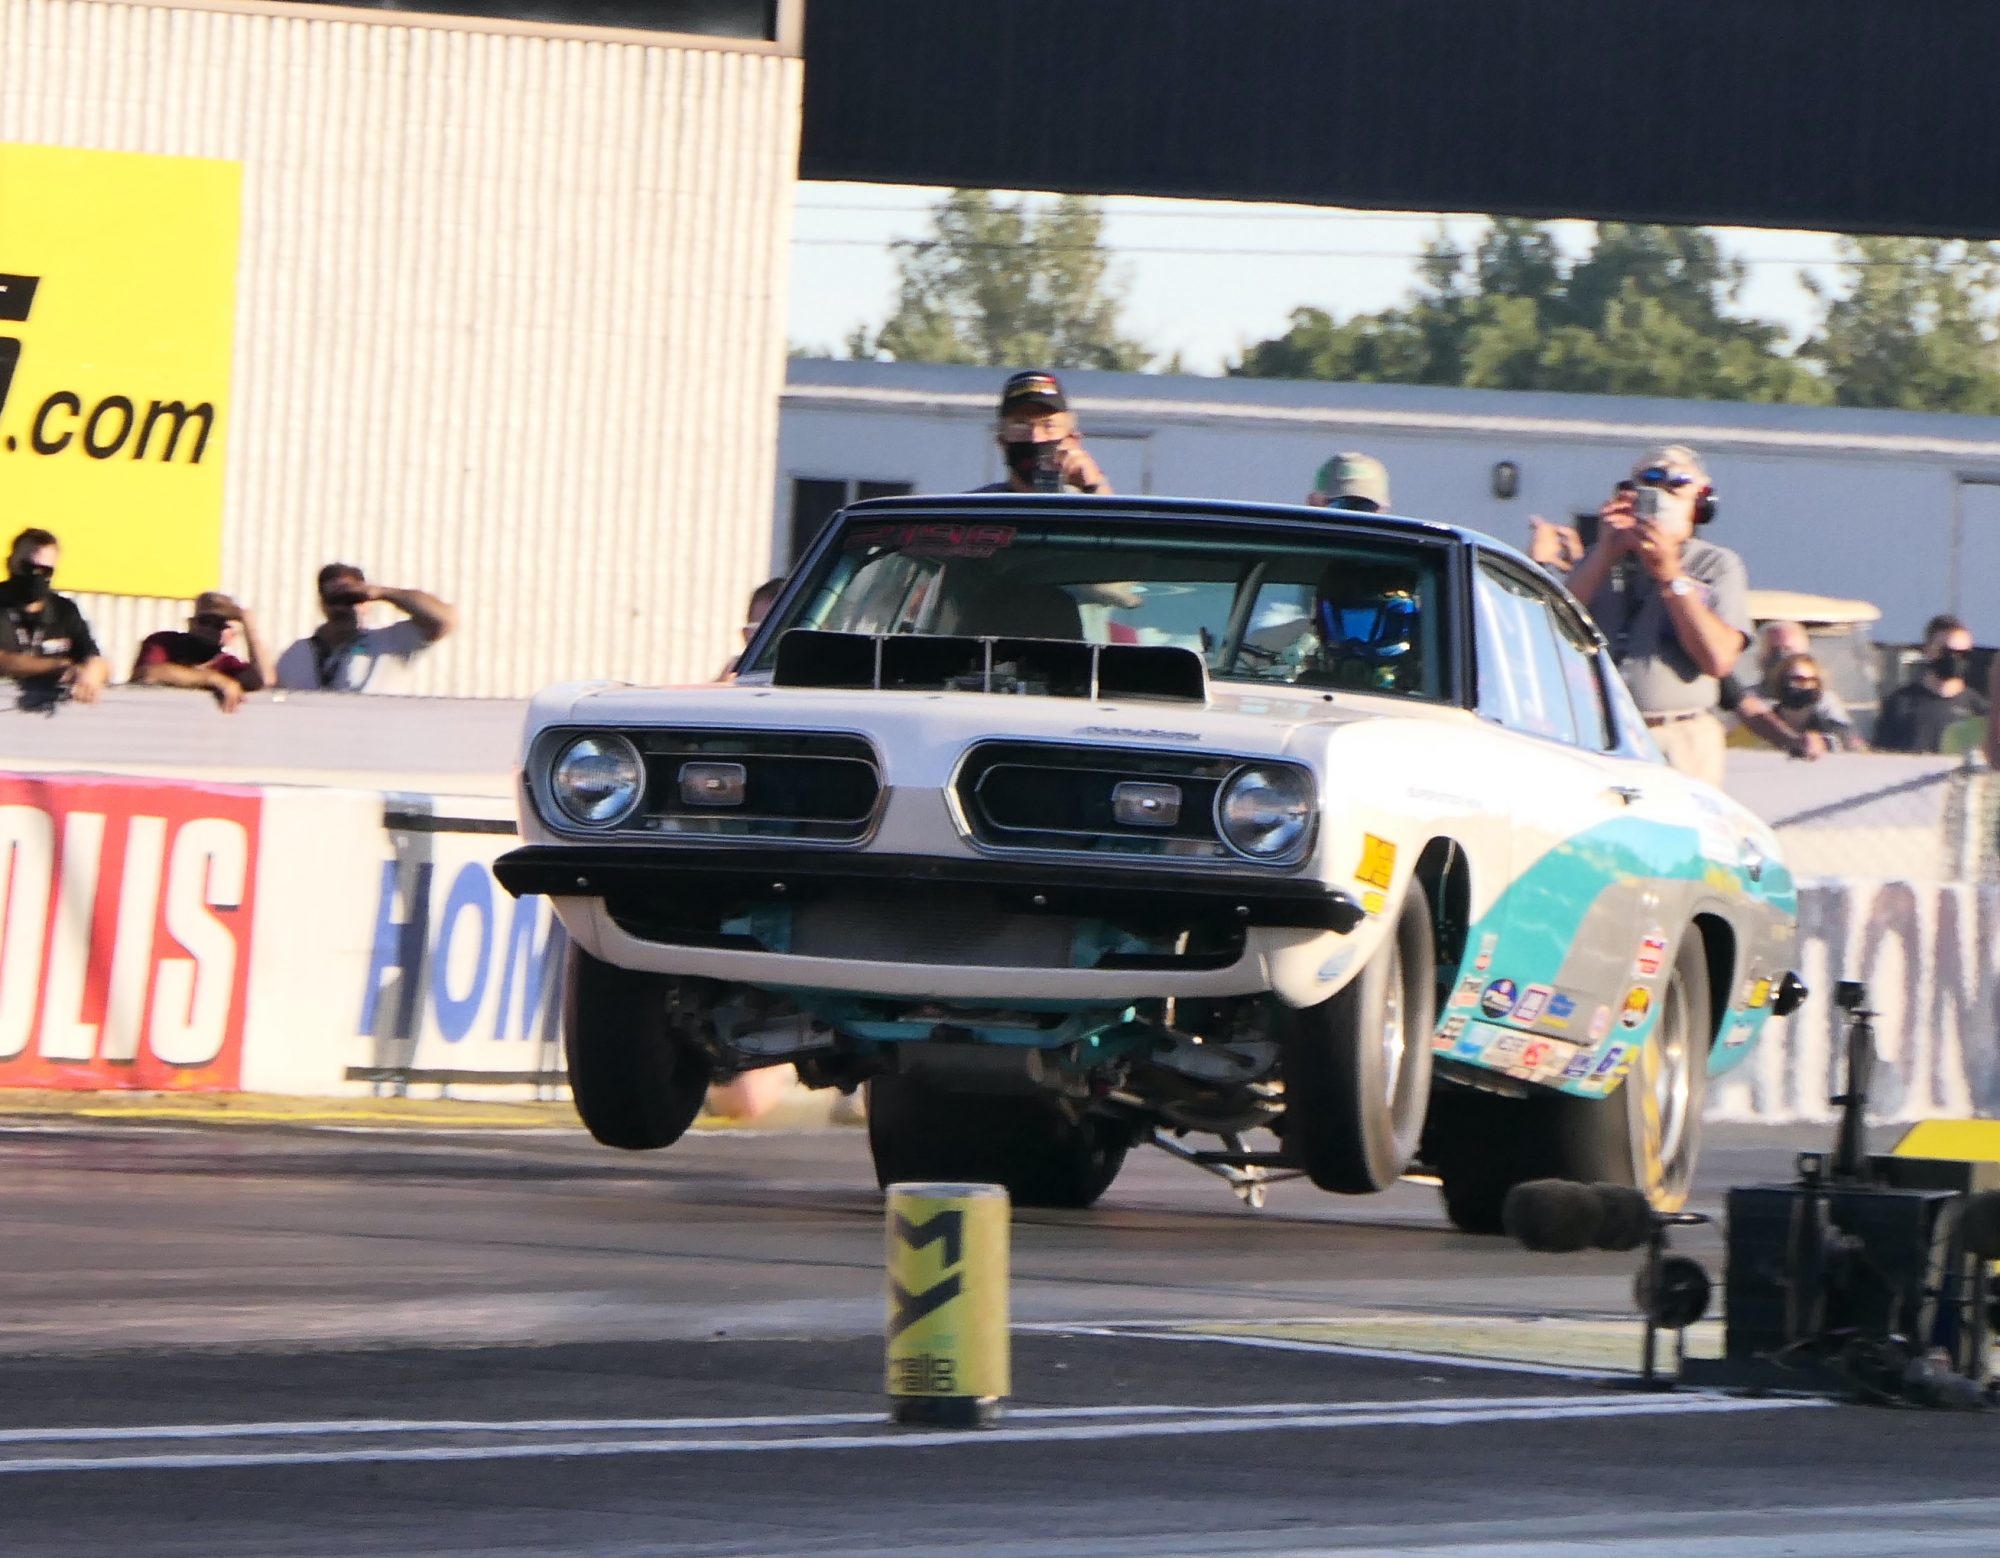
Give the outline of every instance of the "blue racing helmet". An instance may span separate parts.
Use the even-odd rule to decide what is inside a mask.
[[[1365,562],[1333,565],[1321,579],[1312,618],[1320,643],[1319,657],[1329,670],[1340,670],[1344,681],[1380,688],[1398,687],[1416,660],[1419,611],[1414,570],[1403,566]]]

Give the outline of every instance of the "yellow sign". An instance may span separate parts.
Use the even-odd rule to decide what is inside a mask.
[[[30,525],[51,530],[63,545],[57,588],[182,599],[220,585],[223,474],[229,404],[240,211],[241,165],[211,160],[0,144],[0,508],[8,533]]]
[[[1009,1393],[1008,1245],[1011,1203],[999,1186],[902,1184],[889,1187],[887,1201],[888,1306],[885,1384],[893,1402],[949,1399],[965,1403],[995,1403]]]

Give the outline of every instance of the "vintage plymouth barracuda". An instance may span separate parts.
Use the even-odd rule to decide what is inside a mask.
[[[1336,1193],[1376,1192],[1416,1169],[1433,1172],[1460,1227],[1494,1230],[1508,1188],[1547,1175],[1640,1187],[1665,1210],[1688,1195],[1708,1079],[1745,1059],[1768,1021],[1793,1006],[1794,889],[1770,829],[1725,796],[1661,763],[1592,623],[1560,586],[1509,547],[1465,528],[1391,516],[1208,501],[997,494],[861,502],[835,517],[802,561],[729,682],[689,688],[560,685],[535,698],[526,727],[519,802],[522,843],[499,866],[511,891],[549,895],[573,941],[564,994],[571,1085],[582,1120],[607,1145],[661,1148],[688,1129],[713,1078],[784,1063],[813,1086],[863,1087],[878,1179],[974,1179],[1004,1184],[1021,1203],[1085,1206],[1105,1192],[1131,1145],[1153,1142],[1226,1178],[1255,1205],[1267,1177],[1301,1174]]]

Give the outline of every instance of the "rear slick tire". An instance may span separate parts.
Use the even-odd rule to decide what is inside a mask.
[[[1658,994],[1659,1011],[1652,1034],[1635,1055],[1623,1084],[1607,1099],[1552,1098],[1553,1126],[1550,1136],[1557,1176],[1581,1181],[1609,1183],[1641,1190],[1657,1212],[1682,1210],[1691,1192],[1699,1150],[1708,1063],[1714,1036],[1706,955],[1700,931],[1691,925],[1683,934],[1669,978]]]
[[[1636,1055],[1625,1080],[1611,1096],[1599,1099],[1547,1094],[1515,1099],[1455,1087],[1443,1091],[1433,1105],[1431,1156],[1440,1175],[1447,1215],[1461,1231],[1484,1234],[1503,1233],[1501,1212],[1507,1191],[1520,1182],[1549,1177],[1638,1188],[1656,1211],[1678,1211],[1686,1205],[1697,1165],[1708,1061],[1713,1039],[1708,971],[1701,935],[1691,926],[1683,935],[1676,961],[1659,998],[1661,1010],[1654,1033]]]
[[[1106,1192],[1122,1167],[1128,1143],[1109,1123],[1089,1115],[1074,1120],[1054,1099],[970,1094],[927,1086],[910,1078],[890,1075],[868,1081],[866,1114],[869,1142],[878,1184],[884,1189],[898,1182],[971,1182],[1003,1185],[1017,1206],[1065,1209],[1088,1209]]]
[[[1412,880],[1390,931],[1362,971],[1343,989],[1317,1005],[1287,1014],[1281,1026],[1286,1107],[1282,1134],[1287,1151],[1318,1187],[1335,1193],[1363,1194],[1381,1191],[1398,1181],[1418,1152],[1430,1098],[1436,999],[1433,932],[1428,898],[1421,883]]]
[[[712,1075],[707,1055],[675,1029],[668,1012],[668,982],[660,976],[633,971],[600,960],[571,944],[564,970],[563,1021],[569,1083],[579,1117],[598,1143],[625,1150],[650,1150],[669,1146],[681,1138],[700,1112]]]

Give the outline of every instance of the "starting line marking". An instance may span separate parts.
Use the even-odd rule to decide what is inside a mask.
[[[881,1427],[874,1433],[820,1433],[794,1437],[744,1437],[740,1430],[752,1426],[832,1426],[860,1414],[828,1414],[788,1419],[668,1419],[661,1422],[719,1422],[738,1432],[705,1438],[616,1438],[488,1445],[375,1446],[350,1449],[264,1450],[0,1459],[0,1473],[172,1470],[177,1471],[356,1464],[435,1463],[623,1456],[854,1450],[915,1450],[972,1445],[1027,1444],[1202,1436],[1276,1431],[1447,1427],[1468,1424],[1730,1414],[1806,1409],[1830,1404],[1799,1398],[1728,1398],[1705,1393],[1618,1399],[1597,1396],[1521,1398],[1483,1404],[1476,1398],[1316,1407],[1297,1405],[1212,1409],[1115,1408],[1028,1409],[1011,1415],[1017,1420],[1038,1409],[1045,1417],[1039,1424],[963,1430],[913,1431]],[[1162,1419],[1047,1421],[1051,1415],[1161,1412],[1177,1414]],[[628,1432],[642,1425],[627,1421],[616,1425]],[[422,1430],[377,1428],[381,1432]]]
[[[1498,1372],[1583,1381],[1617,1381],[1631,1378],[1631,1372],[1374,1346],[1318,1340],[1307,1340],[1173,1328],[1065,1325],[1042,1328],[1054,1334],[1189,1343],[1222,1344],[1266,1350],[1320,1354],[1488,1372]]]
[[[884,1414],[880,1410],[868,1412],[677,1417],[653,1419],[348,1419],[0,1429],[0,1445],[104,1442],[201,1441],[295,1437],[336,1437],[356,1435],[633,1433],[646,1432],[804,1428],[884,1424]],[[1009,1407],[1008,1420],[1055,1420],[1169,1417],[1315,1415],[1418,1408],[1478,1410],[1556,1404],[1588,1404],[1604,1399],[1597,1396],[1563,1396],[1461,1397],[1235,1405],[1107,1405],[1059,1407]]]

